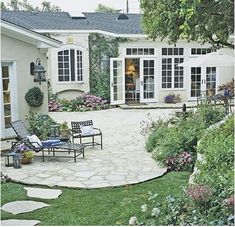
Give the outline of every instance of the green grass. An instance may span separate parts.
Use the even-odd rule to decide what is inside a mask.
[[[140,217],[142,214],[140,208],[146,201],[148,197],[148,190],[158,194],[159,203],[163,201],[167,195],[179,195],[182,186],[187,184],[190,173],[186,172],[171,172],[160,178],[136,185],[115,188],[95,189],[90,190],[61,188],[64,193],[57,199],[53,200],[33,199],[35,201],[46,202],[52,206],[48,207],[28,213],[15,215],[2,211],[2,220],[15,218],[18,219],[31,219],[40,220],[42,225],[128,225],[129,218],[132,216]],[[1,206],[8,202],[19,200],[30,200],[26,195],[26,191],[23,189],[24,185],[9,182],[1,185]]]

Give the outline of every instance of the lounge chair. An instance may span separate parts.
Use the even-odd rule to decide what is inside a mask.
[[[84,150],[85,146],[82,144],[76,144],[68,142],[62,142],[59,140],[54,140],[56,139],[51,140],[41,141],[38,139],[36,135],[31,135],[24,124],[21,120],[19,120],[11,123],[11,125],[15,132],[17,136],[17,142],[13,144],[12,150],[18,144],[19,144],[23,143],[31,149],[36,152],[41,152],[43,156],[34,156],[37,157],[42,157],[44,163],[45,157],[49,157],[74,158],[74,162],[76,162],[76,158],[80,155],[84,156]],[[68,152],[68,155],[55,155],[60,152]],[[49,155],[45,155],[45,150],[47,150]],[[71,156],[70,153],[74,153]]]
[[[100,145],[101,147],[101,149],[103,149],[102,134],[101,130],[97,128],[93,127],[93,122],[92,120],[89,120],[85,121],[72,121],[71,123],[71,127],[72,141],[74,144],[74,139],[77,138],[81,139],[80,140],[80,144],[84,144],[86,146],[91,146]],[[93,140],[90,142],[82,142],[83,137],[84,138],[90,138]],[[95,137],[100,137],[100,142],[95,141]]]

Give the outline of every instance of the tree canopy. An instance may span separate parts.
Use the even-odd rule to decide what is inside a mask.
[[[16,11],[45,11],[50,12],[48,11],[53,11],[58,12],[56,11],[61,11],[60,7],[53,5],[51,5],[51,2],[43,1],[42,0],[41,7],[35,6],[37,7],[33,7],[27,0],[20,1],[22,0],[11,0],[6,4],[3,2],[1,2],[1,11],[11,10]]]
[[[230,35],[234,33],[234,0],[141,0],[141,8],[143,12],[143,18],[142,23],[144,31],[148,34],[150,38],[154,40],[158,38],[162,39],[167,38],[169,42],[175,44],[180,39],[185,39],[189,41],[198,41],[203,43],[208,42],[215,48],[219,48],[223,46],[226,46],[234,49],[234,45],[229,40]]]
[[[116,10],[115,8],[110,7],[100,4],[99,3],[97,9],[95,9],[95,12],[102,13],[115,13],[119,11],[120,10]]]

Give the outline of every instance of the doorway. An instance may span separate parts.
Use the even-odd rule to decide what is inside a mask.
[[[14,135],[14,133],[11,127],[11,122],[17,119],[18,119],[18,104],[17,99],[18,99],[17,95],[16,78],[15,79],[14,63],[1,63],[0,83],[1,103],[1,110],[2,114],[1,123],[1,138],[3,138],[10,137]]]
[[[125,61],[125,102],[129,104],[136,104],[140,102],[140,62],[139,58],[126,58]]]

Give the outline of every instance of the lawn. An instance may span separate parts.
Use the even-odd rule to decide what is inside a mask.
[[[9,214],[11,213],[2,212],[2,220],[9,219],[29,219],[40,220],[42,225],[93,225],[128,225],[129,218],[132,216],[142,217],[142,213],[139,207],[144,204],[148,198],[148,190],[158,194],[158,198],[159,202],[163,202],[168,195],[179,195],[181,187],[187,184],[190,173],[186,172],[171,172],[163,176],[163,177],[139,184],[116,188],[94,189],[90,190],[82,189],[74,189],[62,188],[63,194],[57,199],[53,200],[33,199],[35,201],[46,202],[52,206],[28,213],[15,215]],[[8,202],[19,200],[30,200],[26,195],[26,191],[23,189],[24,185],[9,182],[1,185],[1,199],[2,205]]]

